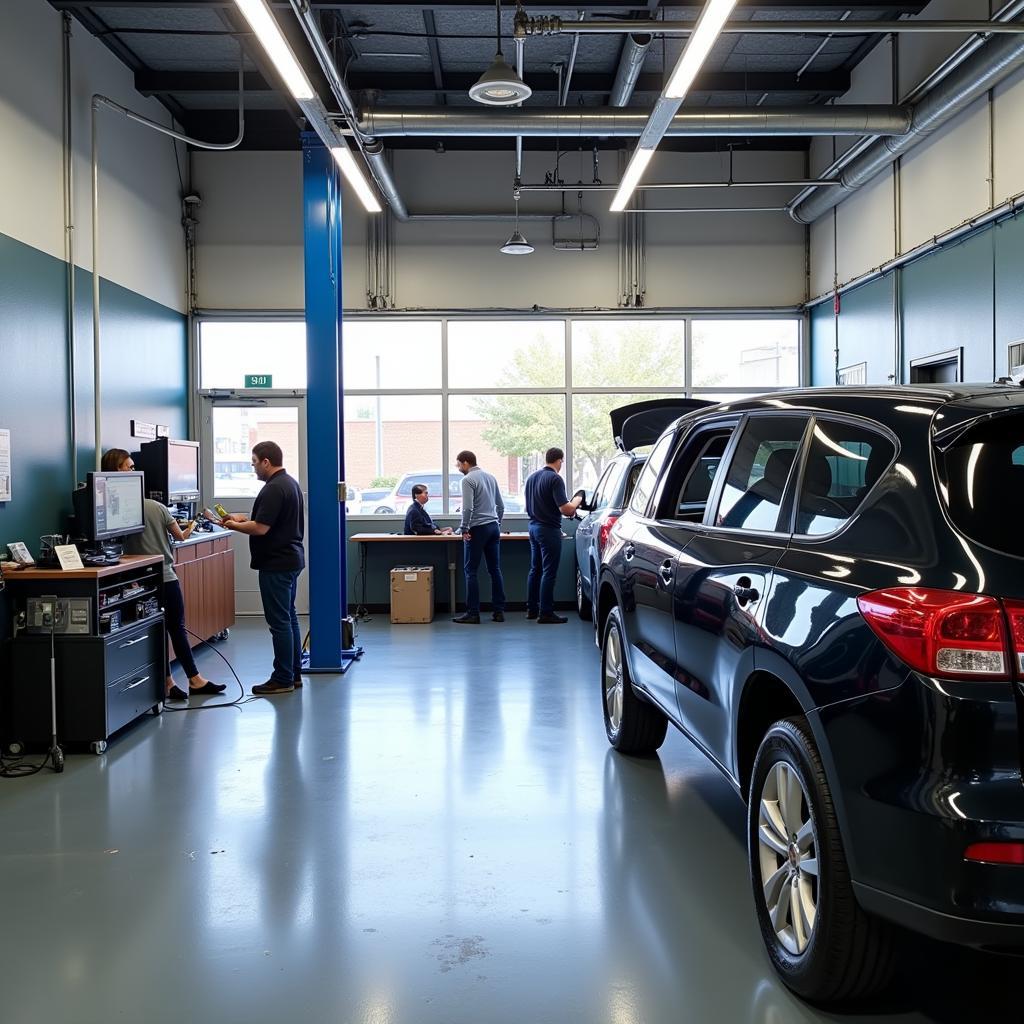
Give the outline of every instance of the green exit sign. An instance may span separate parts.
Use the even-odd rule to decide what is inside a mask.
[[[245,388],[272,388],[272,375],[268,374],[245,374]]]

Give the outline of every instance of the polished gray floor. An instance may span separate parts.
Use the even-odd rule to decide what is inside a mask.
[[[230,708],[143,719],[112,744],[106,756],[71,755],[66,773],[0,783],[0,1020],[6,1024],[128,1022],[318,1022],[374,1024],[659,1024],[665,1022],[957,1021],[1022,1018],[1017,964],[927,945],[911,959],[898,995],[883,1003],[829,1016],[798,1002],[776,982],[763,952],[751,908],[743,843],[743,812],[739,799],[680,735],[671,731],[658,759],[626,760],[607,749],[599,709],[596,649],[583,626],[539,627],[517,614],[502,626],[391,626],[381,617],[360,629],[367,656],[344,677],[310,677],[302,692]],[[266,677],[269,644],[263,625],[249,621],[220,646],[248,685]],[[200,663],[213,678],[226,678],[217,656],[205,652]]]

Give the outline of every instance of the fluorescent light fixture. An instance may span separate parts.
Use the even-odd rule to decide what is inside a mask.
[[[665,98],[681,100],[685,97],[720,33],[737,0],[708,0],[684,49],[672,73],[664,92]]]
[[[642,175],[654,154],[654,149],[644,149],[638,147],[634,152],[610,207],[610,212],[620,212],[625,209]]]
[[[276,21],[270,12],[264,0],[235,0],[236,4],[255,34],[294,98],[300,101],[314,99],[314,92],[306,76],[287,43]]]
[[[359,197],[367,212],[374,213],[381,213],[382,209],[355,159],[347,146],[332,147],[331,151],[345,178]]]

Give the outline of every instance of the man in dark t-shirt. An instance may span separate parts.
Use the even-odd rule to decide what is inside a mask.
[[[561,518],[574,516],[582,500],[581,496],[567,499],[564,482],[560,475],[565,453],[560,448],[554,447],[545,452],[546,465],[529,476],[525,485],[526,512],[529,518],[530,551],[531,555],[527,597],[527,619],[535,619],[541,624],[565,624],[568,620],[554,612],[554,592],[562,545]]]
[[[274,653],[273,673],[267,681],[252,688],[253,695],[268,695],[289,692],[302,685],[301,670],[301,635],[295,609],[295,597],[298,577],[305,565],[303,542],[304,536],[304,503],[299,483],[284,470],[282,449],[275,442],[263,441],[252,448],[252,464],[257,477],[265,484],[254,501],[251,518],[239,513],[228,515],[221,520],[221,526],[249,536],[251,568],[257,570],[264,613],[272,637]]]

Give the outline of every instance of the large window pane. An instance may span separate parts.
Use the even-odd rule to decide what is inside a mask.
[[[694,387],[771,387],[798,386],[800,322],[796,320],[694,320],[692,326],[693,361],[692,368],[692,383]]]
[[[299,321],[246,321],[242,322],[200,321],[199,337],[200,389],[244,389],[246,375],[271,376],[273,388],[306,389],[307,381],[305,322]]]
[[[452,461],[460,450],[469,449],[476,454],[479,465],[497,477],[509,513],[524,513],[523,485],[530,473],[544,465],[544,454],[550,446],[565,448],[565,402],[561,395],[479,395],[475,396],[452,396],[449,406],[449,449]]]
[[[346,321],[343,325],[343,361],[344,383],[346,390],[383,389],[424,389],[441,388],[441,323],[437,321],[390,321],[378,322]]]
[[[249,406],[243,407],[213,405],[212,412],[214,486],[216,498],[252,497],[258,494],[264,484],[256,477],[251,460],[253,446],[262,441],[274,441],[281,447],[284,458],[284,466],[293,477],[299,478],[299,413],[297,407]]]
[[[441,465],[441,396],[351,396],[344,400],[346,482],[359,493],[349,498],[361,514],[404,514],[411,501],[411,487],[414,482],[427,482],[418,478],[433,475],[440,483]],[[429,507],[432,513],[441,511],[441,501]],[[431,486],[431,495],[441,494]]]
[[[685,321],[639,320],[617,320],[573,320],[572,325],[572,384],[577,387],[676,387],[683,388],[685,381]]]
[[[448,386],[452,388],[472,388],[477,389],[516,387],[556,388],[565,386],[565,325],[563,321],[510,321],[491,320],[487,321],[448,321]]]
[[[657,397],[649,394],[574,394],[572,399],[573,419],[573,466],[566,476],[573,489],[582,488],[591,493],[604,469],[616,452],[609,415],[612,409]]]

